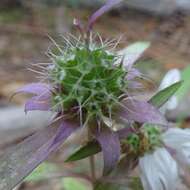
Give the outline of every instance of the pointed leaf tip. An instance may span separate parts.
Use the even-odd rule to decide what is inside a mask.
[[[70,156],[69,157],[65,162],[77,161],[88,157],[96,154],[100,152],[101,150],[101,148],[97,141],[93,141],[89,142],[85,145],[79,149]]]
[[[88,32],[92,30],[94,24],[98,18],[102,16],[102,15],[110,10],[115,6],[121,2],[123,0],[107,0],[105,4],[92,15],[89,20],[87,30]]]
[[[149,104],[150,103],[156,107],[158,108],[162,106],[164,104],[170,99],[168,98],[171,98],[182,85],[183,83],[183,81],[178,81],[180,82],[177,82],[166,88],[160,91],[149,100]]]

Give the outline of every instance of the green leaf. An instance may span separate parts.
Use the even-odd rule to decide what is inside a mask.
[[[82,147],[70,156],[69,157],[65,162],[75,161],[80,160],[93,155],[96,154],[101,151],[101,148],[97,141],[90,141],[92,142],[88,142],[85,146]]]
[[[73,178],[65,178],[61,181],[63,182],[61,183],[64,189],[65,190],[89,190],[89,188],[87,184],[86,184],[81,180],[80,180]]]
[[[159,108],[160,107],[170,99],[168,98],[171,98],[174,94],[181,86],[183,82],[184,81],[180,81],[176,83],[175,83],[172,85],[160,91],[149,100],[149,104],[150,103],[155,106]]]
[[[56,166],[56,165],[45,162],[42,164],[31,173],[25,180],[25,181],[29,182],[33,181],[31,182],[37,182],[45,179],[49,174],[49,173],[56,172],[58,170]]]

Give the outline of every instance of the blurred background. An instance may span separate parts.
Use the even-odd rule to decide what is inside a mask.
[[[12,93],[17,89],[27,83],[32,82],[37,82],[36,74],[28,69],[35,63],[45,63],[50,61],[47,55],[47,50],[52,44],[49,35],[59,43],[61,37],[71,32],[76,33],[72,25],[73,18],[80,18],[85,24],[89,15],[103,4],[104,0],[1,0],[0,3],[0,152],[20,141],[26,137],[34,131],[47,125],[51,116],[40,112],[31,113],[26,116],[24,114],[22,105],[24,104],[25,97],[18,95],[11,102],[9,99]],[[159,84],[162,78],[167,71],[173,68],[177,68],[181,70],[183,78],[186,79],[181,97],[182,103],[180,108],[175,110],[170,116],[172,120],[178,121],[182,127],[188,127],[190,118],[190,110],[188,105],[190,86],[189,82],[190,76],[190,69],[189,65],[190,59],[190,0],[124,0],[124,3],[114,9],[100,19],[95,26],[95,30],[99,32],[103,38],[115,38],[123,36],[119,48],[124,47],[133,42],[140,41],[151,41],[151,48],[147,51],[142,60],[143,64],[139,65],[140,69],[153,80],[153,85],[148,86],[151,91],[155,89]],[[78,171],[85,170],[85,163],[84,168],[71,164],[63,165],[64,156],[62,150],[53,156],[48,162],[44,164],[17,189],[22,190],[52,189],[55,190],[86,190],[90,189],[89,185],[83,182],[69,178],[61,179],[57,173],[57,169],[74,168]],[[46,174],[52,172],[51,180],[47,179]],[[81,137],[75,137],[73,141],[77,144]],[[68,144],[68,152],[74,148]]]

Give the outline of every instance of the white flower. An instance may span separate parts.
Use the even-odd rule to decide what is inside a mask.
[[[175,157],[179,162],[183,162],[185,164],[190,164],[190,129],[183,129],[177,128],[173,128],[171,129],[170,129],[166,132],[163,135],[163,141],[166,145],[167,146],[172,149],[175,150]]]
[[[144,157],[140,158],[139,164],[140,168],[141,174],[140,176],[145,190],[175,190],[176,186],[176,182],[178,181],[178,171],[177,164],[168,151],[164,148],[159,148],[152,154],[146,154]]]
[[[180,176],[182,170],[186,170],[188,165],[190,164],[190,129],[171,128],[160,137],[165,146],[161,148],[157,148],[153,153],[148,153],[141,157],[139,161],[140,175],[144,189],[147,190],[175,190],[180,182],[181,181]]]

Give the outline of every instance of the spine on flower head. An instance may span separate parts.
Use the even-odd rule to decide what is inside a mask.
[[[73,20],[73,24],[76,28],[77,27],[81,34],[84,34],[84,27],[82,25],[81,21],[79,19],[75,18]]]

